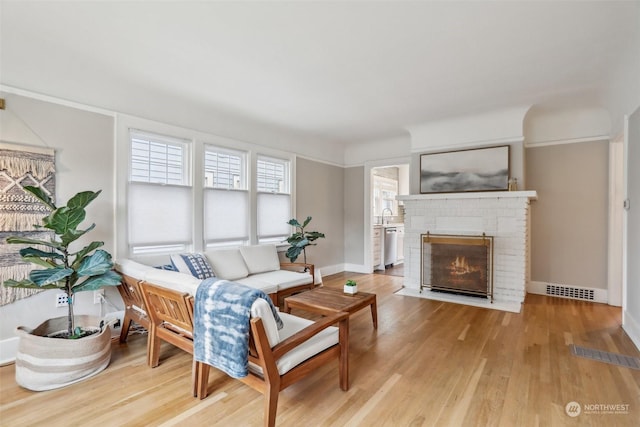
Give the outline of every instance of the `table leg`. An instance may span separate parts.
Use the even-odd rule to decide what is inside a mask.
[[[283,310],[284,312],[289,314],[291,313],[291,309],[288,305],[286,298],[284,300]]]
[[[371,311],[374,328],[375,329],[379,328],[378,327],[377,316],[377,304],[375,296],[371,305]]]

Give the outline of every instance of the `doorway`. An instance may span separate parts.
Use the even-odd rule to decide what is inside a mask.
[[[372,268],[374,273],[398,276],[404,276],[404,209],[403,202],[397,200],[397,195],[409,195],[409,163],[399,163],[395,164],[373,167],[370,172],[370,207],[369,211],[371,228]]]

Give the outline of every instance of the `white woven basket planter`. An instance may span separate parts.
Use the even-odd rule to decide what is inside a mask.
[[[16,332],[20,339],[15,364],[15,377],[18,384],[27,389],[35,391],[41,391],[59,388],[75,383],[99,373],[107,367],[110,361],[111,353],[111,334],[109,326],[105,326],[101,332],[79,339],[71,339],[49,338],[47,335],[67,329],[67,316],[47,320],[34,330],[24,327],[18,327]],[[84,328],[98,328],[100,317],[80,315],[75,317],[75,324]]]

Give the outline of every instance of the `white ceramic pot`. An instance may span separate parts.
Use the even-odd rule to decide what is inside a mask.
[[[15,372],[16,382],[22,387],[35,391],[41,391],[59,388],[78,382],[99,373],[107,367],[110,361],[111,351],[111,332],[109,326],[105,326],[101,332],[79,339],[71,339],[49,338],[48,335],[67,329],[67,316],[47,320],[34,330],[24,327],[18,327],[16,332],[19,337],[19,342],[15,365]],[[99,317],[81,315],[75,317],[75,324],[84,328],[98,327],[100,322]]]
[[[354,286],[344,285],[344,293],[349,294],[355,294],[358,292],[357,285]]]

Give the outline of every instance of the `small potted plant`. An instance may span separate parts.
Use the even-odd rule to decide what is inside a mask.
[[[304,262],[306,265],[307,261],[306,252],[306,247],[310,245],[315,245],[314,241],[320,238],[326,238],[323,233],[315,231],[306,231],[305,229],[313,218],[309,215],[302,224],[296,219],[291,219],[286,223],[292,226],[297,230],[290,236],[286,240],[290,245],[285,255],[293,264],[302,252]]]
[[[356,294],[358,291],[357,287],[357,283],[353,280],[347,280],[347,281],[344,286],[344,293],[349,294]]]

